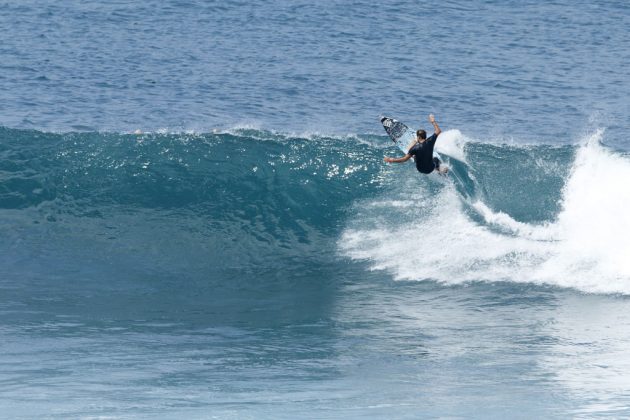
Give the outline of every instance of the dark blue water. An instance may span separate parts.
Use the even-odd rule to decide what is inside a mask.
[[[628,79],[630,8],[623,2],[383,2],[213,2],[148,0],[133,2],[24,2],[0,5],[0,413],[7,418],[556,418],[627,417],[630,413],[630,315],[630,227]],[[384,165],[383,155],[399,155],[377,121],[378,114],[392,115],[414,126],[425,126],[427,113],[433,112],[444,130],[437,147],[453,170],[448,178],[418,175],[412,165]]]

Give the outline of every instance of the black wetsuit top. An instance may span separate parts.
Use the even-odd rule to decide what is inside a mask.
[[[422,173],[427,174],[431,173],[439,164],[439,160],[433,158],[433,152],[437,136],[435,133],[434,134],[421,143],[417,143],[409,149],[408,154],[414,156],[417,170]]]

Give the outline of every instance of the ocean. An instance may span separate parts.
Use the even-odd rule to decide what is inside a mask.
[[[440,3],[403,0],[268,1],[120,0],[109,2],[30,0],[0,4],[0,418],[65,418],[333,419],[340,418],[619,418],[630,417],[630,160],[629,7],[625,1],[447,1]],[[419,175],[413,164],[384,164],[383,156],[401,156],[378,121],[381,114],[430,131],[427,114],[434,113],[443,131],[436,146],[451,168],[449,177]]]

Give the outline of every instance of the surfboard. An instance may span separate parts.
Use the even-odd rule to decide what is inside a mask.
[[[380,120],[385,130],[391,139],[404,154],[407,154],[409,149],[416,143],[416,137],[415,130],[411,129],[403,123],[395,119],[389,117],[381,116]],[[434,150],[432,155],[441,159],[440,155]]]

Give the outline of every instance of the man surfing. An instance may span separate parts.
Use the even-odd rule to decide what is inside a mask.
[[[405,162],[414,156],[414,158],[417,170],[422,173],[428,174],[436,170],[441,174],[445,174],[449,171],[447,165],[442,165],[440,159],[433,156],[433,152],[437,138],[441,134],[441,130],[437,123],[433,114],[429,114],[429,122],[434,126],[434,134],[427,139],[425,130],[417,130],[416,135],[416,144],[412,146],[404,157],[396,158],[385,157],[383,161],[390,163],[400,163]]]

